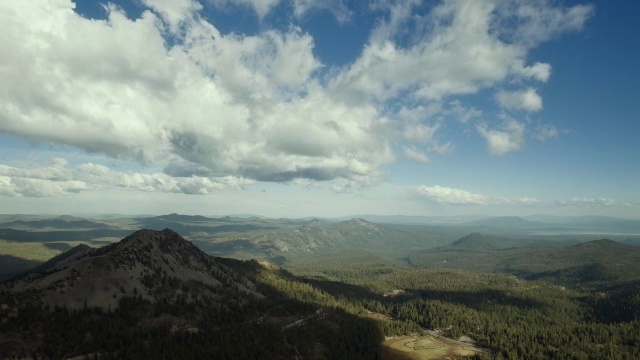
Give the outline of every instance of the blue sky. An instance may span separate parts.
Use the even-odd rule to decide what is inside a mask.
[[[640,27],[638,2],[592,2],[525,0],[366,1],[258,0],[143,0],[104,2],[57,0],[28,0],[0,3],[0,19],[7,30],[0,43],[0,213],[88,214],[93,213],[160,214],[173,212],[204,215],[255,214],[275,217],[342,216],[354,214],[455,215],[599,215],[640,218],[640,155],[638,115],[640,111]]]

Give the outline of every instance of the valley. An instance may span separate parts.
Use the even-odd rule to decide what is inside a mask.
[[[5,282],[1,285],[0,331],[2,338],[0,358],[36,354],[59,358],[97,354],[108,357],[127,358],[181,355],[188,345],[190,357],[316,359],[333,358],[434,359],[459,358],[501,359],[544,358],[606,358],[633,359],[640,355],[640,247],[633,245],[638,235],[604,234],[573,234],[535,235],[536,230],[551,225],[508,218],[503,228],[496,219],[449,224],[398,224],[371,222],[362,217],[345,220],[310,219],[212,218],[172,214],[155,217],[97,219],[2,216],[0,223],[0,275]],[[62,325],[68,330],[62,333],[54,331]]]

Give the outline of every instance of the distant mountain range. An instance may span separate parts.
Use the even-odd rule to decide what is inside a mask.
[[[420,251],[408,256],[407,260],[411,265],[419,267],[432,267],[455,268],[473,271],[509,273],[530,280],[544,279],[566,285],[582,284],[592,286],[601,286],[632,281],[640,281],[640,247],[605,239],[570,245],[551,247],[508,247],[509,239],[475,233],[464,237],[447,246]]]
[[[137,229],[161,230],[169,227],[192,241],[209,254],[247,259],[252,258],[268,258],[282,264],[300,257],[354,250],[370,252],[391,259],[403,258],[412,252],[447,245],[469,234],[476,233],[500,240],[496,248],[520,247],[554,247],[606,237],[623,243],[635,245],[640,244],[640,221],[601,217],[584,217],[566,218],[538,216],[526,219],[519,217],[398,217],[372,216],[360,218],[327,220],[314,218],[296,219],[273,219],[254,217],[243,218],[226,216],[217,218],[195,215],[170,214],[147,217],[86,219],[69,216],[47,218],[40,216],[8,215],[0,216],[0,240],[12,243],[43,243],[50,249],[64,250],[81,243],[94,246],[100,246],[126,236]],[[12,260],[12,272],[21,264]],[[0,263],[0,274],[6,272]],[[14,251],[0,255],[16,255]]]

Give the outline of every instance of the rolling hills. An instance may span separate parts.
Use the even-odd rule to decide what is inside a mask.
[[[543,279],[571,286],[578,284],[600,285],[640,280],[640,247],[623,244],[610,240],[597,240],[566,246],[541,248],[525,247],[506,248],[501,246],[500,238],[474,233],[460,239],[448,246],[420,251],[407,257],[408,264],[418,267],[431,267],[454,268],[492,273],[498,272],[513,274],[526,279]]]
[[[398,226],[375,224],[359,219],[330,223],[309,219],[297,221],[260,219],[152,219],[157,224],[177,221],[185,225],[199,223],[190,236],[197,237],[202,228],[230,225],[260,226],[262,230],[220,232],[208,234],[231,244],[249,234],[246,245],[275,242],[278,234],[292,236],[281,241],[295,248],[280,253],[292,254],[286,269],[269,260],[243,260],[211,256],[172,230],[137,230],[122,239],[97,247],[80,244],[0,286],[0,358],[28,357],[69,358],[94,357],[133,358],[218,358],[275,359],[394,358],[407,352],[397,352],[393,341],[384,342],[385,337],[420,344],[438,344],[442,354],[455,354],[461,347],[480,358],[635,358],[640,352],[640,306],[637,255],[638,247],[603,239],[576,244],[554,243],[555,247],[506,247],[512,242],[533,241],[537,238],[515,238],[474,233],[449,241],[445,245],[414,251],[428,236],[411,238],[412,230],[426,227],[411,225]],[[394,255],[408,250],[414,267],[408,267]],[[423,348],[411,350],[410,355],[427,356],[431,353]],[[455,340],[470,338],[477,342],[475,346]],[[391,257],[384,253],[391,247],[397,248]],[[294,255],[312,245],[305,256]]]

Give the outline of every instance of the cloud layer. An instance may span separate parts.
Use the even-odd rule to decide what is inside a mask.
[[[577,197],[566,200],[556,201],[544,201],[531,197],[508,198],[502,197],[492,197],[474,193],[464,190],[436,185],[430,186],[422,185],[415,188],[415,193],[422,198],[438,203],[443,204],[460,206],[461,205],[514,205],[519,206],[560,207],[589,208],[602,208],[618,206],[634,206],[627,203],[621,203],[612,199],[606,198],[585,198]]]
[[[142,0],[147,9],[136,19],[114,5],[106,5],[106,20],[87,19],[74,12],[71,0],[32,0],[0,3],[0,17],[5,29],[0,43],[0,131],[32,141],[66,145],[142,164],[160,164],[165,171],[131,181],[98,165],[63,170],[72,175],[59,179],[26,175],[3,166],[2,195],[42,196],[80,191],[100,183],[94,173],[103,171],[120,178],[106,183],[116,186],[203,194],[219,187],[223,178],[286,182],[303,179],[315,181],[339,181],[341,188],[378,184],[384,177],[381,167],[402,157],[425,164],[435,155],[447,153],[456,145],[439,133],[451,118],[476,129],[487,141],[489,153],[499,155],[520,149],[527,134],[522,122],[484,119],[482,123],[472,123],[484,113],[459,101],[459,95],[477,94],[508,83],[521,83],[525,88],[499,92],[495,98],[503,110],[538,111],[543,101],[534,88],[550,79],[551,65],[543,63],[528,64],[529,49],[566,31],[580,30],[593,11],[590,6],[556,7],[545,1],[445,0],[426,14],[416,13],[418,2],[376,2],[369,10],[380,17],[358,57],[348,64],[323,64],[314,53],[314,38],[299,25],[311,11],[331,11],[340,22],[348,21],[353,12],[341,1],[326,2],[292,1],[292,24],[285,29],[270,28],[255,34],[223,33],[199,13],[206,6],[233,7],[225,0],[200,3],[194,0]],[[243,0],[262,20],[282,3],[278,0],[262,1]],[[549,126],[539,137],[555,137]]]
[[[250,180],[235,178],[230,176],[218,178],[210,178],[197,176],[181,177],[172,177],[163,173],[143,173],[130,171],[124,172],[112,170],[105,166],[92,163],[85,163],[71,168],[65,159],[57,158],[51,165],[27,169],[0,165],[0,195],[14,197],[35,197],[58,196],[85,191],[117,188],[119,189],[149,192],[161,192],[205,195],[213,191],[221,190],[227,187],[238,188],[251,184]]]

